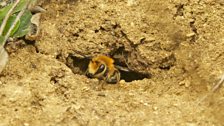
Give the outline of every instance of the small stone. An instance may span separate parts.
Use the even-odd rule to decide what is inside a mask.
[[[143,105],[148,106],[148,103],[143,103]]]
[[[103,92],[101,92],[97,94],[99,95],[98,96],[106,97],[105,96],[107,95]]]
[[[82,91],[88,91],[90,89],[88,87],[84,87],[83,86]]]
[[[193,32],[188,34],[185,36],[190,37],[195,36],[195,33]]]
[[[190,23],[195,22],[195,19],[190,19],[189,21]]]
[[[81,108],[81,105],[80,104],[76,104],[75,106],[74,104],[74,108],[77,110]]]
[[[125,80],[120,80],[119,84],[120,83],[121,84],[125,84]]]
[[[188,81],[185,82],[185,87],[189,88],[188,87],[190,86],[190,82]]]
[[[24,126],[29,126],[29,123],[24,123]]]
[[[155,111],[158,110],[158,107],[153,107],[154,112]]]
[[[197,124],[193,123],[187,123],[186,126],[197,126]]]
[[[178,85],[183,86],[184,85],[187,89],[190,85],[190,81],[186,80],[184,80],[178,83],[180,84]]]
[[[155,38],[153,37],[148,37],[147,40],[150,41],[155,41]]]
[[[180,82],[179,83],[180,87],[181,86],[185,85],[185,81],[184,80]]]

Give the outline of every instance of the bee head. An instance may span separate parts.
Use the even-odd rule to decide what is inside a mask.
[[[104,75],[107,71],[107,67],[105,63],[100,61],[101,60],[96,60],[92,59],[89,64],[88,67],[86,74],[87,76],[91,78],[95,77],[96,78],[103,79]]]

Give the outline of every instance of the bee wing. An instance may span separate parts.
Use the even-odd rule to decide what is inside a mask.
[[[131,70],[126,67],[121,66],[117,65],[114,66],[119,70],[127,72],[131,72],[129,71]]]

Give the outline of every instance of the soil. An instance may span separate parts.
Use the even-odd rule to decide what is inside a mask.
[[[39,37],[36,41],[27,41],[21,40],[7,44],[6,48],[10,56],[9,62],[3,71],[0,76],[0,95],[1,99],[0,108],[0,126],[15,125],[33,126],[42,125],[50,126],[77,125],[113,125],[117,126],[122,125],[174,125],[195,126],[199,125],[208,126],[212,125],[219,126],[224,125],[224,88],[220,87],[216,92],[210,93],[214,84],[216,84],[224,74],[224,0],[162,0],[158,1],[152,0],[118,0],[114,1],[94,0],[51,0],[47,1],[40,1],[40,5],[47,11],[42,14],[40,26],[41,33]],[[93,57],[102,53],[115,59],[115,64],[128,69],[128,71],[122,73],[122,79],[119,84],[112,85],[104,83],[104,88],[101,88],[99,80],[87,78],[84,73],[89,60]],[[205,95],[209,95],[203,100],[202,100]]]

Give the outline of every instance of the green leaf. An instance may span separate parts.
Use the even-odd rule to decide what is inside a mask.
[[[14,9],[12,13],[13,14],[14,14],[22,10],[27,4],[28,0],[20,0],[20,1]],[[8,12],[13,5],[13,3],[10,4],[1,9],[0,10],[0,20],[2,20]]]
[[[14,14],[22,10],[27,4],[27,2],[30,2],[27,0],[20,0],[20,1],[14,9],[12,14]]]
[[[16,15],[11,15],[13,16],[10,16],[3,31],[3,36],[5,36],[11,27],[16,18]],[[11,36],[16,32],[19,27],[20,23],[20,21],[18,21],[12,31],[11,30],[10,36]]]
[[[12,6],[12,4],[9,5],[4,7],[5,8],[0,9],[0,20],[4,20],[3,19],[8,12],[9,10]]]
[[[21,37],[25,35],[29,32],[29,28],[31,23],[30,19],[31,20],[32,15],[30,11],[26,10],[23,15],[22,15],[20,19],[20,23],[19,27],[16,32],[11,36],[14,37]]]

